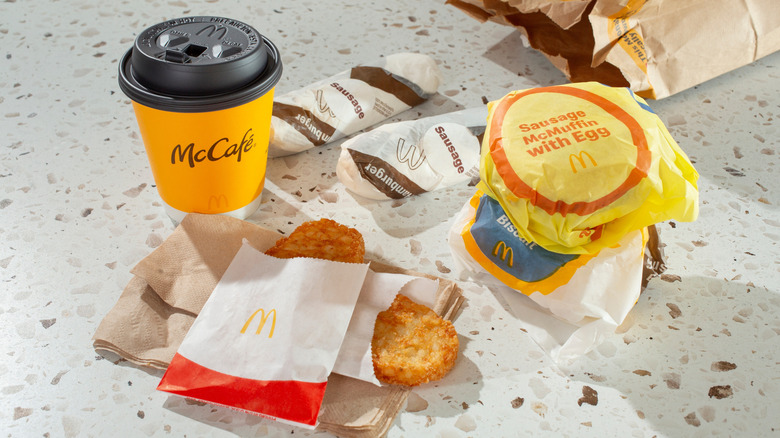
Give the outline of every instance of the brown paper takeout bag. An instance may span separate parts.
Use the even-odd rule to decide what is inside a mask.
[[[101,322],[93,338],[94,349],[112,352],[137,365],[161,369],[167,368],[188,330],[245,239],[256,249],[263,251],[272,246],[282,235],[247,222],[225,216],[188,214],[165,242],[137,264],[131,271],[134,276],[125,288],[115,305]],[[335,374],[330,375],[317,428],[344,437],[379,437],[385,434],[404,405],[410,389],[396,386],[377,386],[370,383]],[[371,261],[369,267],[376,272],[387,272],[426,277],[439,280],[434,311],[446,319],[454,319],[465,300],[457,284],[447,280]]]
[[[644,98],[659,99],[682,91],[780,50],[780,4],[774,0],[486,0],[447,0],[446,2],[480,21],[491,21],[516,28],[526,36],[531,47],[540,51],[573,82],[597,81],[612,86],[627,86]]]

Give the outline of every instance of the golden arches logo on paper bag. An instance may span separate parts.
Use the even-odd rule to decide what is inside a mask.
[[[506,263],[509,268],[513,267],[514,257],[513,249],[506,245],[505,241],[498,241],[493,248],[492,255],[500,258],[504,262]]]
[[[276,309],[272,309],[266,313],[265,308],[259,308],[249,317],[243,326],[240,332],[241,334],[245,334],[246,330],[248,329],[256,315],[260,313],[261,317],[255,334],[257,335],[261,333],[269,317],[273,316],[268,336],[269,340],[273,336],[275,328],[276,323],[277,315]]]

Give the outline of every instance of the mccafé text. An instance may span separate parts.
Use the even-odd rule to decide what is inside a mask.
[[[171,155],[171,164],[182,163],[186,161],[190,168],[194,168],[196,164],[207,160],[213,162],[223,159],[234,157],[237,162],[241,162],[243,153],[247,153],[252,149],[253,143],[253,135],[251,127],[244,134],[240,142],[231,143],[228,137],[220,138],[207,148],[196,148],[195,143],[189,143],[185,148],[178,144],[173,148]]]

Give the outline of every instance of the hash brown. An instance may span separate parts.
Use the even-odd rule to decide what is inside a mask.
[[[453,323],[442,318],[426,306],[417,303],[399,293],[389,308],[379,313],[376,320],[372,342],[372,357],[375,375],[383,383],[411,386],[415,386],[443,378],[452,368],[458,355],[459,343]]]
[[[304,257],[351,263],[364,263],[365,245],[361,233],[354,228],[350,228],[333,220],[324,218],[319,220],[305,222],[295,229],[289,236],[279,239],[274,246],[267,250],[265,254],[279,258],[285,258]]]

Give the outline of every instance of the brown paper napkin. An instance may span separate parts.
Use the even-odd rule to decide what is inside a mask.
[[[225,216],[192,214],[186,216],[165,242],[131,270],[134,276],[125,288],[115,305],[103,319],[93,338],[94,349],[110,351],[135,364],[161,369],[167,368],[189,328],[245,239],[256,249],[263,251],[273,245],[281,236],[277,233],[247,222]],[[379,387],[372,384],[333,373],[329,378],[318,427],[343,437],[379,437],[385,434],[404,405],[410,390],[402,387],[388,386]],[[447,280],[371,261],[370,268],[377,272],[387,272],[426,277],[440,280],[433,311],[452,321],[465,300],[457,284]]]

